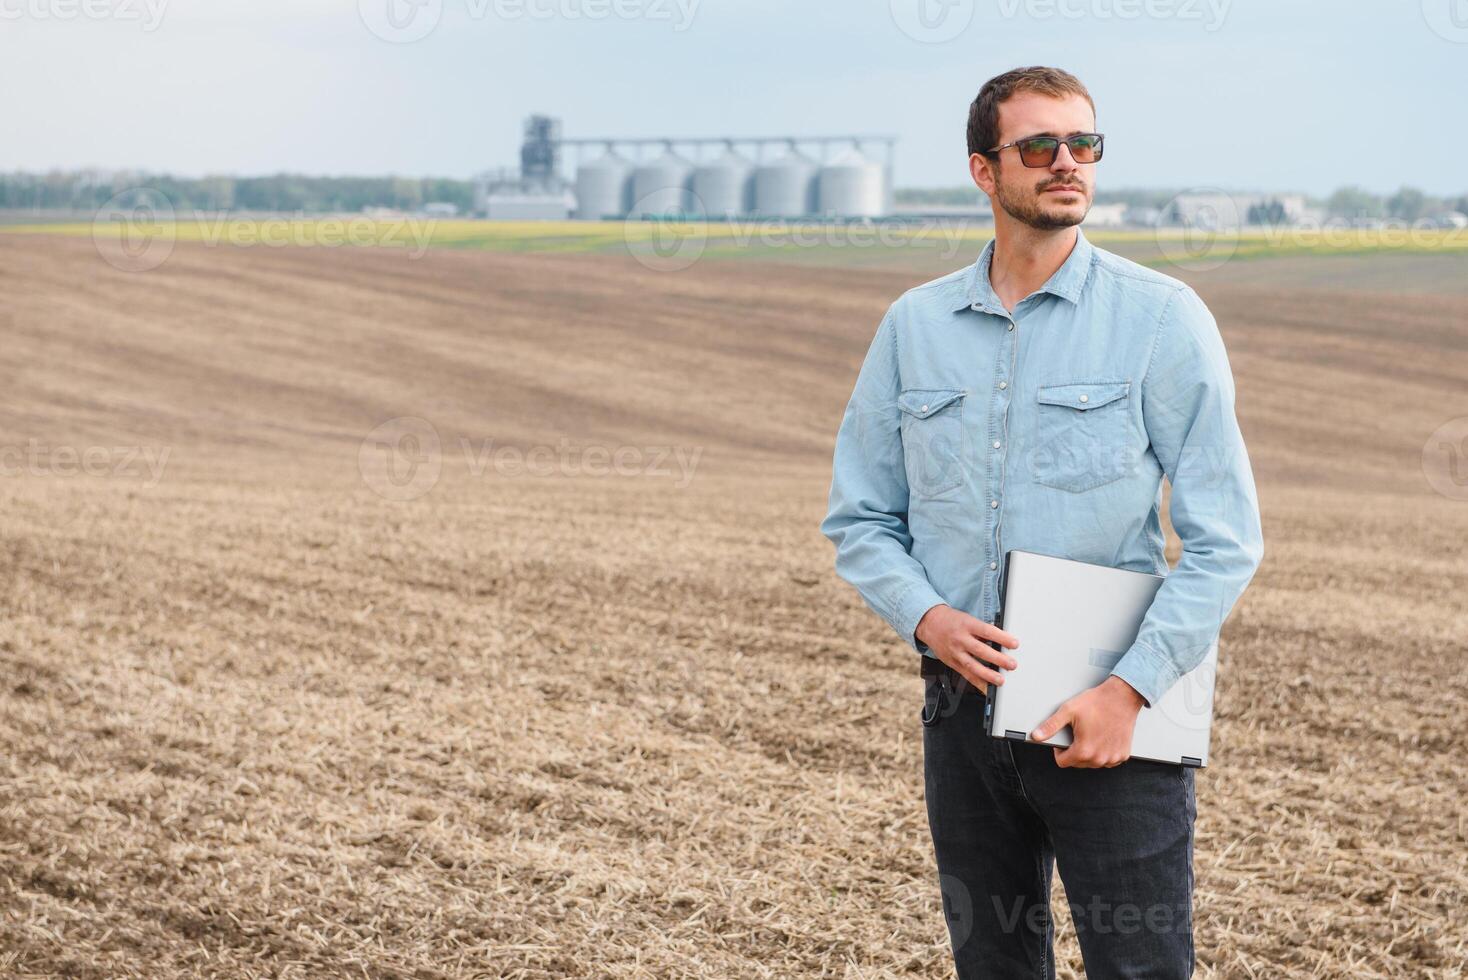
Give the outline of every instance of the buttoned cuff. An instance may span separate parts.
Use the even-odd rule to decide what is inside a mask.
[[[1154,706],[1179,678],[1176,668],[1169,658],[1152,648],[1141,643],[1134,643],[1112,669],[1111,675],[1119,677],[1137,691],[1145,700],[1148,708]]]
[[[899,598],[891,625],[905,641],[920,653],[927,653],[928,647],[916,638],[916,628],[923,617],[928,611],[936,606],[945,604],[945,600],[927,583],[923,582],[912,586]]]

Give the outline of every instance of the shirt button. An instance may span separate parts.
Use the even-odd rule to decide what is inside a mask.
[[[1008,326],[1007,328],[1009,331],[1013,331],[1015,329],[1015,325],[1011,322]]]
[[[1079,397],[1079,401],[1084,403],[1088,402],[1088,395],[1082,393]]]
[[[996,440],[993,444],[993,448],[997,449],[1001,448],[1001,442]]]
[[[991,508],[999,508],[999,500],[991,500]]]
[[[998,387],[1002,390],[1007,389],[1007,381],[1000,381]]]
[[[991,561],[989,565],[991,570],[997,569],[998,565],[997,561]]]
[[[926,405],[922,405],[920,411],[924,413],[928,412],[929,406],[925,404]],[[1083,398],[1084,401],[1084,395]]]

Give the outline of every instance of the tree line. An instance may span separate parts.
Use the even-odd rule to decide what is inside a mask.
[[[70,172],[56,171],[44,174],[16,173],[0,174],[0,209],[93,211],[102,207],[119,194],[148,190],[162,194],[177,212],[232,210],[276,212],[358,212],[368,208],[388,208],[411,211],[430,203],[451,203],[466,212],[473,208],[474,188],[472,181],[441,178],[369,177],[326,177],[286,174],[257,177],[210,176],[201,178],[184,178],[162,175],[86,171]]]
[[[131,172],[55,171],[44,174],[17,172],[0,175],[0,209],[95,211],[119,194],[146,189],[159,193],[179,212],[232,210],[293,213],[359,212],[370,207],[413,211],[431,203],[449,203],[466,213],[474,208],[474,182],[447,178],[372,177],[330,177],[284,174],[255,177],[212,176],[189,178]],[[1406,185],[1391,194],[1377,194],[1358,186],[1340,188],[1325,198],[1307,198],[1308,203],[1338,218],[1393,218],[1411,221],[1452,210],[1468,215],[1468,193],[1438,197]],[[983,203],[982,193],[972,187],[897,190],[894,197],[900,205],[975,206]],[[1120,203],[1135,207],[1164,207],[1177,191],[1151,189],[1122,189],[1097,192],[1097,204]]]
[[[1306,197],[1307,204],[1321,208],[1331,217],[1376,219],[1393,218],[1411,221],[1453,210],[1468,215],[1468,194],[1440,196],[1430,195],[1416,188],[1405,186],[1390,194],[1377,194],[1360,187],[1350,186],[1338,189],[1325,198]],[[970,206],[984,204],[983,194],[972,186],[928,189],[899,189],[894,193],[898,204],[948,206]],[[1143,189],[1121,189],[1096,192],[1096,204],[1118,203],[1140,208],[1161,208],[1180,192],[1173,190]]]

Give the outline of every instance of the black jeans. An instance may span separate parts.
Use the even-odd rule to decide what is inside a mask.
[[[1191,977],[1194,967],[1192,906],[1195,800],[1194,769],[1135,758],[1111,768],[1061,768],[1050,746],[991,737],[983,730],[986,696],[942,663],[924,655],[924,748],[926,803],[940,879],[943,906],[959,979],[1055,978],[1050,901],[1052,862],[1059,868],[1089,980]]]

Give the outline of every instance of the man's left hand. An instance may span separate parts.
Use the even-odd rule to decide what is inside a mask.
[[[1072,745],[1065,747],[1053,747],[1057,765],[1064,767],[1098,768],[1116,766],[1129,758],[1137,716],[1145,703],[1141,695],[1122,679],[1113,675],[1101,684],[1085,691],[1067,701],[1030,734],[1034,741],[1044,741],[1069,723],[1073,732]]]

